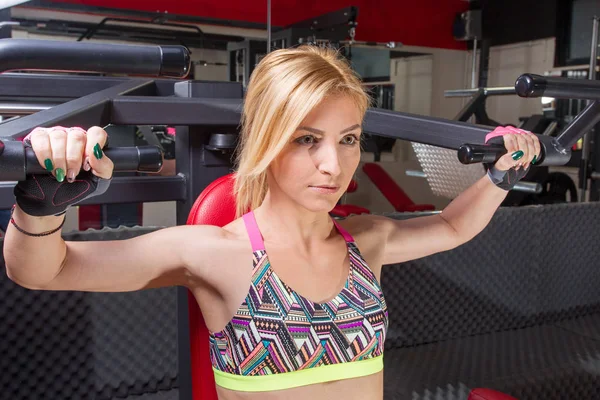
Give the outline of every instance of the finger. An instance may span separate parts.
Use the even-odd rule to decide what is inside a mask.
[[[59,182],[63,182],[66,176],[66,152],[67,134],[63,127],[54,127],[49,130],[48,134],[50,139],[50,143],[52,151],[52,158],[54,165],[54,175]]]
[[[520,158],[514,161],[518,161],[518,166],[522,166],[523,165],[527,162],[529,161],[528,146],[526,135],[519,134],[515,135],[515,136],[517,143],[518,149],[517,151],[523,152],[517,154],[522,154]]]
[[[507,153],[500,158],[495,164],[495,167],[500,170],[505,171],[513,167],[515,163],[513,156],[514,153],[517,149],[517,144],[516,139],[514,134],[503,134],[504,145],[507,151]]]
[[[529,133],[529,132],[522,129],[517,128],[512,126],[508,126],[507,129],[513,133],[518,134],[525,135]]]
[[[112,178],[114,167],[114,163],[109,158],[105,156],[100,160],[95,162],[95,164],[100,164],[94,167],[94,162],[92,162],[92,173],[97,176],[101,178],[108,179]]]
[[[52,154],[49,136],[45,128],[35,128],[28,136],[29,143],[34,151],[39,164],[49,172],[52,173],[54,169],[54,165],[52,161]]]
[[[541,145],[538,137],[536,136],[533,137],[534,149],[534,154],[535,156],[533,160],[532,159],[532,164],[536,164],[539,160],[541,157]]]
[[[108,136],[105,130],[96,126],[87,130],[86,157],[87,163],[89,167],[95,175],[107,179],[111,178],[114,166],[113,162],[108,157],[107,158],[102,150],[106,143],[108,138]],[[84,169],[86,162],[84,159]]]
[[[66,165],[67,169],[66,176],[68,182],[73,182],[79,173],[82,166],[85,147],[86,145],[86,134],[82,129],[70,128],[68,131],[66,150]]]
[[[528,168],[530,164],[536,155],[535,142],[537,138],[536,138],[534,134],[529,133],[525,135],[522,136],[525,138],[528,148],[527,146],[527,151],[528,157],[525,163],[524,168]]]
[[[517,136],[514,134],[507,134],[503,136],[504,141],[504,145],[507,151],[507,152],[511,154],[519,150],[517,139]]]

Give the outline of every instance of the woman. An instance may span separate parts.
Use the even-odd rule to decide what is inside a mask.
[[[223,228],[212,226],[177,226],[125,241],[64,243],[58,232],[67,206],[105,190],[112,175],[113,164],[102,152],[107,133],[95,126],[86,132],[78,128],[35,129],[28,139],[39,160],[52,174],[34,177],[16,185],[17,206],[4,244],[8,275],[18,284],[36,290],[127,291],[183,284],[195,294],[211,336],[211,356],[220,399],[322,399],[334,396],[345,399],[381,399],[383,395],[383,350],[388,318],[385,299],[378,283],[382,265],[398,263],[454,248],[473,238],[486,226],[509,190],[541,152],[536,136],[510,128],[496,130],[491,136],[502,135],[508,154],[497,161],[488,174],[454,200],[441,214],[400,221],[372,215],[354,216],[336,224],[328,214],[345,191],[360,161],[361,124],[368,106],[368,97],[348,65],[332,50],[310,47],[272,51],[255,69],[247,91],[242,118],[242,140],[235,185],[238,219]]]

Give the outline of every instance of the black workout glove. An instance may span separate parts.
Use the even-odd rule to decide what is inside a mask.
[[[501,171],[496,169],[493,164],[487,166],[488,169],[487,174],[490,179],[495,185],[504,190],[509,191],[513,189],[516,183],[525,177],[529,171],[529,168],[525,169],[521,168],[517,170],[513,168],[506,171]]]
[[[43,174],[29,175],[25,181],[18,182],[14,189],[17,204],[26,213],[33,216],[44,216],[59,215],[65,212],[69,206],[76,204],[84,200],[104,193],[109,187],[111,180],[97,177],[90,171],[86,171],[82,170],[72,183],[66,181],[58,182],[54,176],[50,174]]]
[[[530,167],[526,169],[521,167],[517,169],[513,168],[503,171],[496,169],[495,163],[484,163],[489,178],[495,185],[504,190],[509,191],[513,189],[516,183],[517,183],[526,176],[529,171]],[[495,131],[502,132],[497,136],[495,136],[486,141],[486,144],[504,144],[504,139],[502,133],[504,133],[503,128],[499,127]],[[506,133],[513,133],[515,132],[509,131]]]

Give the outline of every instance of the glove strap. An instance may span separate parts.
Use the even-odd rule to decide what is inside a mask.
[[[517,171],[512,168],[506,171],[501,171],[495,168],[495,166],[490,166],[487,172],[488,177],[495,185],[504,190],[508,191],[512,190],[517,183],[528,173],[528,169],[526,170],[521,170]]]

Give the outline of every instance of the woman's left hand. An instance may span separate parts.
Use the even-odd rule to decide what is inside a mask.
[[[502,136],[507,152],[504,156],[497,160],[493,167],[500,171],[506,171],[512,168],[517,169],[523,168],[525,171],[531,164],[535,164],[540,157],[541,148],[539,140],[536,135],[530,132],[509,126],[505,127],[498,127],[486,137],[486,142],[495,137]]]

